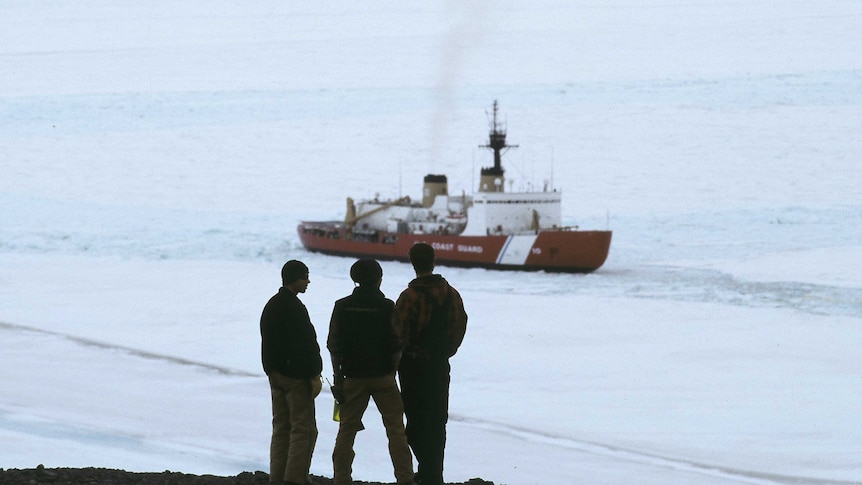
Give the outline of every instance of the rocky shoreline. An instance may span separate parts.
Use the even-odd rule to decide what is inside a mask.
[[[125,485],[129,484],[142,485],[266,485],[269,481],[269,475],[261,471],[251,472],[243,472],[235,476],[195,475],[166,470],[162,472],[130,472],[123,470],[100,468],[48,468],[41,465],[31,469],[0,469],[0,485],[37,485],[41,484],[62,485]],[[464,482],[454,483],[449,485],[494,485],[493,483],[477,478]],[[313,475],[311,485],[332,485],[332,479]],[[380,482],[370,482],[356,481],[355,484],[376,485],[387,485]]]

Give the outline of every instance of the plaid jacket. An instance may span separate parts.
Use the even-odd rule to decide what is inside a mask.
[[[410,282],[408,286],[401,294],[395,304],[403,328],[401,333],[406,354],[417,354],[432,357],[448,358],[456,353],[464,338],[467,324],[467,317],[461,296],[441,275],[435,274],[416,278]],[[440,335],[442,341],[440,347],[428,343],[427,336],[432,332]],[[437,315],[434,321],[442,325],[442,329],[429,329],[433,315]]]

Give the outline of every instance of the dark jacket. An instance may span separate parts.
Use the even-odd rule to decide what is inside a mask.
[[[378,288],[358,286],[350,296],[337,300],[332,314],[327,342],[327,347],[332,354],[334,370],[338,374],[340,365],[341,374],[348,377],[365,378],[383,376],[394,372],[397,364],[397,357],[401,349],[401,343],[398,330],[399,325],[393,301],[386,298]]]
[[[467,315],[460,295],[439,273],[415,278],[401,294],[396,304],[396,309],[402,324],[402,337],[406,355],[418,355],[437,359],[451,357],[456,353],[464,338],[467,324]]]
[[[273,372],[277,372],[289,377],[309,379],[321,375],[322,369],[322,361],[316,333],[304,304],[290,291],[282,287],[268,302],[263,309],[260,322],[262,357],[263,368],[267,375]]]

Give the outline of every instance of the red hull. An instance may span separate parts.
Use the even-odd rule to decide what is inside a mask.
[[[407,261],[408,250],[415,242],[424,242],[432,245],[436,251],[436,260],[439,265],[516,270],[586,273],[598,269],[606,260],[609,250],[612,231],[541,231],[537,234],[513,236],[499,235],[477,236],[377,233],[363,239],[346,239],[342,228],[335,224],[323,223],[303,223],[298,226],[299,238],[307,250],[327,254],[354,257],[372,257],[377,259]]]

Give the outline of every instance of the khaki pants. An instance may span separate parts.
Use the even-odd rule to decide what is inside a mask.
[[[272,436],[270,450],[270,482],[286,481],[304,485],[307,481],[312,457],[318,434],[315,412],[314,398],[320,391],[321,383],[319,379],[300,379],[288,377],[274,372],[269,378],[272,400]]]
[[[344,385],[345,402],[341,403],[340,414],[340,424],[333,453],[334,485],[346,485],[352,483],[352,465],[355,455],[353,448],[356,434],[363,429],[362,417],[367,408],[370,398],[373,398],[380,413],[387,434],[390,457],[393,465],[395,478],[399,482],[409,482],[414,478],[412,457],[406,438],[403,420],[403,405],[394,374],[373,378],[345,378]]]

